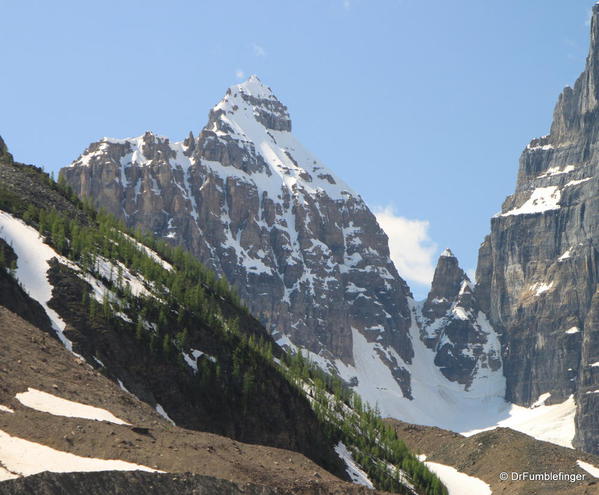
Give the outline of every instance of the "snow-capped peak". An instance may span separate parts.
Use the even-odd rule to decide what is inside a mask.
[[[278,100],[270,88],[263,84],[257,76],[253,75],[245,82],[231,86],[227,91],[223,99],[213,108],[212,113],[217,115],[222,114],[234,120],[244,120],[255,121],[267,129],[278,131],[291,131],[291,122],[287,107]]]
[[[252,75],[244,82],[233,86],[229,89],[233,92],[236,90],[246,95],[261,99],[277,99],[270,88],[262,83],[262,81],[256,75]]]

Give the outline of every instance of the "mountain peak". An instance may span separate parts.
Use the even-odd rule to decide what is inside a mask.
[[[257,75],[251,75],[245,82],[238,84],[232,87],[238,89],[241,93],[261,99],[276,99],[271,89],[262,82]]]
[[[592,16],[590,26],[590,44],[584,71],[572,87],[566,87],[560,96],[554,111],[554,117],[549,138],[545,144],[554,147],[563,143],[569,143],[578,138],[581,133],[593,134],[597,126],[597,118],[585,118],[585,115],[592,113],[599,107],[599,3],[594,3],[592,10]]]
[[[214,115],[225,115],[227,120],[233,120],[242,128],[247,127],[247,123],[255,120],[268,129],[279,131],[291,131],[291,122],[287,107],[278,100],[270,88],[263,83],[256,75],[252,75],[245,82],[231,86],[227,91],[223,99],[213,109]],[[237,127],[233,124],[232,128]]]
[[[450,257],[455,258],[455,256],[452,251],[448,248],[447,248],[441,253],[440,257]]]
[[[428,304],[435,300],[451,301],[458,296],[462,288],[463,282],[469,282],[469,278],[461,268],[457,259],[453,254],[450,249],[445,249],[439,258],[437,266],[435,270],[430,292],[427,299]]]

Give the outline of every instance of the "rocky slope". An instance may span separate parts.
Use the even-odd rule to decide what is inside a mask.
[[[536,440],[525,434],[505,428],[501,428],[477,434],[468,438],[458,434],[437,428],[413,425],[393,420],[388,420],[416,453],[426,456],[427,461],[452,467],[461,473],[473,476],[487,483],[494,494],[517,495],[541,494],[546,495],[590,495],[596,493],[599,483],[599,478],[582,467],[599,467],[599,457]],[[512,479],[512,473],[562,473],[579,478],[547,481],[541,480]],[[502,472],[508,473],[508,479],[503,481],[500,477]]]
[[[550,134],[532,141],[521,155],[516,192],[505,200],[501,211],[491,220],[491,232],[480,248],[476,292],[481,307],[497,330],[503,334],[503,357],[508,401],[529,406],[544,394],[551,394],[547,403],[559,403],[574,395],[577,404],[575,445],[591,452],[599,453],[599,378],[599,329],[597,322],[599,295],[598,243],[599,239],[599,143],[597,139],[599,126],[599,5],[594,5],[591,26],[591,44],[585,70],[572,88],[566,87],[558,99]]]
[[[41,495],[78,495],[82,493],[102,494],[161,495],[176,493],[180,495],[350,495],[370,495],[374,493],[384,494],[388,492],[374,492],[364,487],[339,483],[330,483],[316,482],[301,486],[285,487],[268,486],[245,483],[236,483],[223,479],[186,473],[180,474],[149,474],[141,472],[47,473],[0,483],[0,495],[18,495],[34,493]]]
[[[298,493],[332,495],[381,493],[344,482],[297,452],[243,443],[218,435],[184,429],[173,425],[148,405],[142,402],[65,349],[60,343],[13,313],[0,306],[0,325],[3,345],[0,349],[0,475],[0,494],[42,494],[55,495],[88,493],[101,494],[228,493],[285,494]],[[108,411],[126,424],[78,416],[78,411],[62,399],[96,408],[95,413]],[[113,471],[98,462],[131,462],[125,471]],[[37,401],[27,401],[24,397],[34,389],[55,400],[53,405],[40,394]],[[157,469],[167,474],[143,472]]]
[[[226,435],[241,441],[299,450],[341,475],[343,471],[331,443],[322,440],[322,425],[315,416],[309,403],[267,359],[257,348],[251,349],[250,342],[261,342],[277,356],[283,356],[260,323],[236,304],[229,293],[210,278],[210,274],[191,269],[189,262],[182,260],[188,269],[164,261],[155,253],[112,227],[101,227],[96,213],[70,198],[38,168],[0,161],[0,248],[2,252],[0,271],[0,305],[10,309],[63,343],[66,348],[104,372],[141,399],[162,411],[182,427]],[[30,220],[47,238],[39,237],[38,231],[20,220],[18,216]],[[167,279],[174,276],[178,282],[169,289],[164,285]],[[268,419],[262,414],[264,402],[271,404]],[[178,301],[174,301],[176,287],[181,287]]]
[[[370,342],[378,342],[409,363],[414,355],[408,333],[410,321],[408,306],[409,291],[390,260],[386,236],[361,198],[305,149],[291,134],[291,122],[287,108],[253,75],[247,82],[229,88],[223,100],[210,111],[208,123],[197,137],[191,135],[181,143],[147,133],[139,138],[120,140],[106,138],[92,145],[69,167],[62,170],[63,177],[78,195],[87,197],[126,221],[127,225],[144,229],[184,247],[233,283],[254,314],[277,336],[283,335],[313,352],[351,365],[354,361],[352,327]],[[406,396],[410,394],[409,376],[402,362],[392,358],[388,363]]]

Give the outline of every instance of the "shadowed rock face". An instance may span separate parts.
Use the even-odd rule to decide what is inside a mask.
[[[543,393],[551,393],[550,402],[558,403],[575,393],[578,406],[576,444],[588,451],[599,452],[599,394],[593,392],[599,388],[599,366],[593,366],[599,359],[596,318],[598,301],[599,183],[599,85],[599,6],[594,5],[591,27],[591,45],[585,70],[572,88],[566,87],[558,99],[550,135],[531,141],[521,156],[516,192],[505,200],[501,213],[492,218],[491,231],[480,248],[477,272],[477,298],[494,326],[503,333],[504,369],[507,381],[507,400],[530,406]]]
[[[425,344],[436,352],[434,363],[438,366],[447,379],[462,384],[468,390],[474,378],[483,374],[498,371],[501,367],[501,350],[498,338],[478,304],[469,278],[460,267],[457,259],[450,250],[446,249],[439,258],[430,291],[422,309],[421,336]]]
[[[208,123],[196,138],[192,135],[177,144],[149,132],[138,138],[123,140],[105,139],[93,144],[62,173],[77,194],[93,198],[94,203],[123,218],[130,227],[140,227],[189,250],[219,274],[224,274],[236,287],[251,309],[277,337],[287,335],[294,343],[333,359],[338,358],[349,364],[353,363],[352,326],[372,341],[393,349],[408,363],[414,354],[409,336],[410,316],[408,305],[409,290],[390,260],[387,237],[362,199],[307,151],[290,133],[291,123],[287,108],[253,75],[247,82],[230,88],[221,102],[211,110]],[[403,389],[409,392],[409,373],[398,363],[390,363]]]

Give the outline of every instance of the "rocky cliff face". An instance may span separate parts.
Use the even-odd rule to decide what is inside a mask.
[[[576,444],[588,451],[599,452],[599,357],[597,338],[598,287],[599,197],[599,84],[599,5],[594,5],[591,27],[591,45],[585,70],[572,88],[566,87],[558,99],[550,134],[531,142],[521,155],[516,192],[504,202],[501,212],[492,219],[491,232],[480,248],[477,276],[477,295],[482,308],[499,331],[503,332],[504,370],[507,381],[507,399],[518,404],[530,405],[542,394],[551,393],[550,403],[562,402],[574,393],[577,405],[577,429]]]
[[[473,291],[473,286],[468,277],[460,267],[457,259],[450,250],[446,249],[440,256],[435,272],[430,292],[422,308],[422,338],[426,345],[436,353],[434,362],[448,380],[460,383],[468,390],[474,378],[480,378],[501,369],[501,346],[494,330],[481,310]]]
[[[278,336],[284,335],[313,352],[350,365],[354,363],[353,331],[357,331],[367,339],[393,351],[408,364],[414,354],[409,336],[410,316],[408,305],[409,290],[390,260],[386,236],[361,198],[314,157],[291,134],[291,121],[286,107],[253,75],[248,81],[230,88],[221,102],[211,110],[208,123],[197,137],[191,135],[180,143],[148,133],[136,139],[105,139],[93,144],[61,174],[79,195],[93,198],[94,202],[125,220],[129,226],[145,229],[188,249],[217,272],[226,276],[236,287],[253,312]],[[409,374],[394,356],[386,361],[405,394],[409,394]]]

